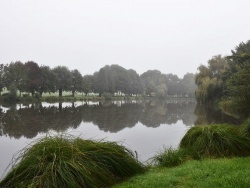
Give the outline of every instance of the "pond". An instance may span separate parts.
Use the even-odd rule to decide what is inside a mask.
[[[94,102],[54,103],[24,104],[17,104],[13,106],[2,105],[0,115],[0,151],[0,177],[3,177],[5,171],[13,156],[33,141],[46,135],[67,134],[78,136],[85,139],[105,140],[118,142],[127,147],[138,154],[139,161],[145,162],[165,147],[169,147],[176,148],[184,135],[189,128],[196,125],[201,125],[215,123],[229,123],[238,124],[238,121],[224,114],[218,110],[207,107],[197,105],[194,99],[172,99],[162,101],[158,100],[144,101],[134,101]]]

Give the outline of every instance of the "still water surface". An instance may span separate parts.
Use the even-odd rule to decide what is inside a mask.
[[[33,141],[48,134],[71,134],[86,139],[94,139],[98,140],[103,139],[110,141],[115,141],[137,152],[140,160],[144,162],[161,150],[165,147],[169,147],[176,148],[183,136],[190,127],[197,125],[216,123],[239,123],[238,121],[224,114],[217,110],[198,105],[194,100],[179,100],[154,101],[130,101],[126,102],[122,101],[100,103],[96,102],[52,103],[28,104],[30,105],[19,104],[12,106],[1,106],[0,121],[0,177],[4,176],[4,172],[11,160],[14,154],[15,154]]]

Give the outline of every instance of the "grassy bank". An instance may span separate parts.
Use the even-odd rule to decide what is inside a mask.
[[[190,128],[181,141],[179,148],[175,150],[170,148],[164,150],[153,157],[152,164],[153,167],[146,167],[138,161],[130,150],[113,142],[83,140],[78,138],[46,137],[37,141],[37,143],[23,151],[14,163],[11,170],[4,179],[0,182],[0,186],[15,187],[108,187],[125,180],[130,177],[132,178],[114,187],[138,188],[163,187],[249,187],[250,183],[250,118],[239,127],[222,124],[203,126],[198,126]],[[146,173],[142,174],[146,169]]]
[[[141,187],[145,188],[162,187],[249,187],[250,183],[250,170],[250,139],[249,135],[250,125],[250,119],[247,119],[244,124],[239,127],[224,124],[220,125],[197,126],[190,128],[181,141],[179,149],[166,149],[156,155],[153,159],[153,161],[156,166],[151,168],[146,174],[137,176],[119,185],[115,186],[117,188]]]
[[[146,173],[142,175],[138,175],[132,178],[127,181],[117,185],[113,188],[155,188],[176,187],[191,188],[200,187],[205,188],[218,187],[233,188],[237,187],[246,188],[250,186],[250,157],[241,158],[221,159],[207,159],[200,161],[193,160],[185,163],[179,166],[172,168],[152,168]]]

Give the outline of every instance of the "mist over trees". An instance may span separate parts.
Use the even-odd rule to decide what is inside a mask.
[[[13,90],[13,93],[19,91],[20,97],[23,92],[29,93],[33,96],[38,93],[41,97],[45,93],[54,93],[58,92],[58,96],[61,97],[64,91],[71,92],[73,97],[74,97],[76,93],[83,93],[86,95],[92,92],[97,93],[101,96],[106,93],[120,95],[126,95],[133,96],[142,95],[161,98],[170,97],[195,97],[194,93],[196,88],[195,81],[195,75],[191,73],[184,75],[183,79],[178,77],[177,75],[169,74],[164,74],[157,70],[149,70],[140,75],[134,70],[130,69],[128,70],[118,65],[106,65],[92,75],[82,75],[79,70],[69,70],[69,68],[65,66],[59,66],[52,68],[48,66],[39,66],[35,61],[29,61],[25,63],[18,61],[5,65],[0,63],[0,88],[1,92],[5,88],[10,91]]]
[[[243,42],[236,46],[235,50],[232,50],[230,56],[222,57],[221,55],[215,56],[209,60],[207,66],[201,65],[198,69],[199,71],[195,78],[195,82],[198,87],[195,93],[197,98],[198,102],[203,103],[210,103],[216,101],[220,101],[220,106],[226,111],[231,114],[242,114],[248,116],[250,111],[250,72],[250,40],[245,43]]]

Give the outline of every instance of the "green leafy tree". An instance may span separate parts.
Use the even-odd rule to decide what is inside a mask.
[[[131,82],[128,71],[124,68],[118,65],[111,65],[110,67],[113,81],[112,84],[114,87],[114,91],[119,93],[120,92],[124,93],[125,94],[130,94],[131,88]]]
[[[71,90],[72,82],[72,75],[69,69],[65,66],[59,66],[55,67],[52,71],[54,72],[55,76],[55,85],[56,91],[57,89],[59,93],[59,97],[62,97],[62,92],[65,91],[69,91]]]
[[[107,72],[105,68],[101,68],[99,71],[99,72],[94,73],[95,82],[94,83],[94,88],[95,92],[99,93],[99,97],[100,96],[104,93],[108,91],[108,85],[107,76]]]
[[[182,80],[182,85],[183,85],[182,89],[183,89],[184,96],[193,97],[195,97],[195,91],[197,88],[196,84],[195,83],[195,74],[191,73],[186,73],[188,74],[185,74]]]
[[[86,95],[92,91],[93,89],[94,80],[94,76],[92,75],[85,75],[84,77],[83,75],[82,82],[82,92],[86,94],[84,95]]]
[[[142,94],[143,92],[143,85],[140,77],[137,73],[137,72],[131,69],[129,71],[128,69],[128,73],[130,80],[130,82],[129,86],[130,84],[129,93],[132,94],[136,94],[134,95]]]
[[[18,61],[14,62],[12,62],[4,67],[4,74],[3,78],[6,86],[9,91],[12,84],[16,86],[14,87],[19,90],[21,95],[22,92],[25,91],[25,85],[26,77],[27,75],[25,73],[24,65],[22,62]]]
[[[144,73],[140,76],[143,84],[144,90],[146,95],[154,96],[157,95],[157,88],[159,92],[160,91],[159,88],[163,88],[163,84],[167,85],[166,84],[166,75],[162,74],[160,71],[156,70],[148,70],[148,71]],[[167,86],[164,86],[164,88],[167,88]]]
[[[225,80],[223,76],[227,71],[228,67],[228,60],[220,55],[214,57],[208,61],[208,66],[201,65],[198,69],[200,73],[196,74],[195,81],[198,87],[195,93],[197,100],[201,103],[205,103],[213,101],[220,98],[223,95],[224,87]]]
[[[40,66],[41,73],[40,78],[40,82],[39,91],[41,97],[43,93],[51,92],[55,92],[55,75],[54,73],[49,66]]]
[[[24,64],[25,78],[25,89],[28,93],[29,91],[34,97],[35,92],[38,91],[41,84],[41,70],[37,63],[36,63],[32,61],[29,61]]]
[[[73,98],[74,97],[76,92],[76,91],[81,92],[82,90],[82,84],[83,78],[80,72],[76,69],[72,71],[71,72],[72,82],[71,89]]]
[[[226,83],[227,89],[227,95],[224,100],[224,104],[227,109],[228,107],[230,112],[231,110],[233,113],[245,115],[247,116],[250,115],[250,81],[249,83],[250,77],[250,52],[248,53],[244,53],[240,55],[234,55],[230,57],[229,57],[236,65],[235,67],[237,71],[228,78]]]
[[[166,84],[168,88],[168,90],[167,95],[172,97],[181,95],[182,94],[180,90],[181,90],[182,86],[181,84],[180,86],[181,82],[181,81],[177,75],[171,74],[167,74],[166,77]]]

